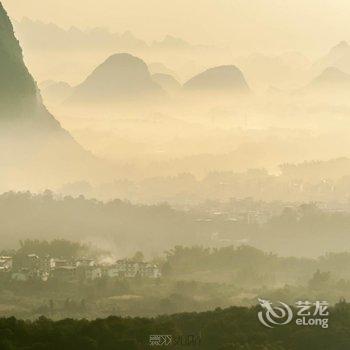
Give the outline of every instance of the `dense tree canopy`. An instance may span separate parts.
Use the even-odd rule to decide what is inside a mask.
[[[193,335],[200,337],[200,344],[186,347],[190,349],[222,350],[348,350],[350,345],[350,306],[344,302],[340,302],[331,310],[330,325],[328,329],[314,326],[298,326],[293,323],[271,329],[266,328],[260,324],[257,318],[258,307],[249,308],[235,307],[200,313],[187,313],[168,316],[161,316],[153,319],[109,317],[105,319],[97,319],[92,321],[67,319],[55,322],[42,317],[32,322],[9,318],[0,320],[0,349],[67,350],[117,349],[123,350],[150,349],[150,335],[172,335],[173,337]]]

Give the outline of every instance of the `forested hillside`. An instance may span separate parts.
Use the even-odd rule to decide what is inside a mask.
[[[298,326],[292,323],[271,329],[265,327],[259,323],[257,316],[259,310],[257,307],[249,308],[235,307],[200,313],[188,313],[158,317],[153,319],[108,317],[107,319],[98,319],[93,321],[68,319],[55,322],[45,318],[41,318],[33,322],[24,321],[13,318],[0,320],[0,348],[6,350],[59,350],[63,349],[70,350],[139,350],[157,348],[219,350],[348,350],[350,345],[349,329],[350,325],[350,306],[344,302],[340,302],[332,309],[328,329],[314,326]],[[150,345],[150,335],[170,335],[173,339],[182,339],[182,345],[158,347]],[[188,339],[193,336],[195,340],[190,346]]]

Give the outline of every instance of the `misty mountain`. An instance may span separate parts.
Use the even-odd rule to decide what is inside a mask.
[[[177,50],[189,50],[193,48],[191,44],[180,38],[169,35],[167,35],[160,41],[154,41],[151,46],[156,49]]]
[[[23,59],[22,50],[14,34],[13,28],[9,18],[0,2],[0,124],[0,150],[1,188],[15,184],[19,186],[30,186],[35,183],[43,186],[43,177],[50,182],[61,177],[60,182],[63,178],[74,179],[73,173],[79,169],[81,172],[86,165],[85,161],[90,161],[93,157],[82,149],[71,136],[48,111],[43,103],[36,83],[24,63]]]
[[[83,29],[74,25],[65,29],[58,24],[24,18],[19,21],[14,21],[15,33],[26,53],[26,61],[30,68],[32,73],[41,80],[49,79],[62,80],[75,84],[82,81],[98,62],[102,62],[103,59],[116,52],[127,52],[151,62],[163,62],[175,69],[178,74],[186,79],[192,76],[202,68],[216,65],[217,60],[222,61],[224,57],[231,59],[230,49],[213,46],[193,44],[180,38],[168,35],[157,41],[148,42],[128,31],[118,33],[105,27],[92,27],[88,29]],[[157,69],[149,65],[150,73],[166,73],[178,78],[174,72],[159,70],[159,64]],[[205,60],[204,64],[197,66],[195,62]]]
[[[46,23],[39,21],[34,21],[28,18],[24,18],[20,21],[15,21],[14,26],[16,34],[21,42],[23,42],[25,50],[42,50],[45,46],[45,50],[54,51],[65,50],[86,51],[105,49],[121,50],[140,49],[146,49],[147,45],[143,40],[136,38],[129,30],[121,34],[115,33],[111,33],[108,29],[97,27],[87,30],[82,30],[76,27],[71,27],[68,29],[64,29],[53,23]]]
[[[343,97],[347,98],[347,94],[350,87],[350,75],[339,69],[335,67],[327,67],[308,84],[300,90],[295,91],[296,95],[319,95],[325,97],[333,96],[331,98],[336,98]]]
[[[337,46],[332,47],[328,54],[323,57],[314,64],[314,69],[318,71],[322,71],[328,67],[333,67],[337,68],[342,71],[350,74],[350,45],[346,41],[342,41],[336,45]]]
[[[311,87],[315,88],[326,89],[341,89],[350,87],[350,74],[348,74],[335,67],[328,67],[318,76],[311,82]]]
[[[41,93],[45,102],[55,104],[59,104],[66,100],[72,93],[73,91],[73,87],[67,83],[62,81],[57,82],[55,81],[46,81],[39,85]]]
[[[133,100],[141,98],[147,98],[160,97],[165,94],[161,87],[153,81],[147,65],[141,59],[126,53],[119,53],[111,56],[94,70],[85,81],[76,87],[72,96],[68,99],[68,103],[92,103],[96,102],[107,103],[120,103],[129,100]]]
[[[23,59],[22,50],[14,34],[13,28],[9,18],[1,3],[0,4],[0,74],[1,78],[0,85],[0,121],[10,124],[25,125],[29,127],[34,127],[36,131],[43,130],[46,132],[54,132],[58,134],[68,136],[68,134],[64,131],[56,120],[47,110],[43,104],[35,82],[24,63]]]
[[[152,74],[156,74],[158,73],[171,75],[175,78],[177,78],[176,72],[169,68],[167,66],[160,62],[153,62],[148,64],[148,67],[151,73]]]
[[[246,93],[250,91],[250,90],[243,74],[236,66],[232,65],[225,65],[211,68],[195,76],[188,81],[184,85],[185,90],[207,91],[220,91]]]
[[[58,51],[59,50],[96,50],[100,49],[127,50],[143,50],[152,49],[159,50],[180,49],[182,50],[195,48],[191,44],[182,39],[167,34],[161,41],[154,41],[150,44],[137,37],[130,31],[126,31],[122,33],[111,32],[107,28],[101,27],[94,27],[90,29],[84,30],[74,26],[65,29],[54,23],[47,23],[25,17],[21,20],[13,23],[15,31],[21,42],[25,42],[24,47],[29,50],[42,50],[44,46],[46,50]]]
[[[181,85],[172,75],[168,74],[157,73],[152,75],[152,79],[167,92],[169,93],[178,91],[181,89]]]

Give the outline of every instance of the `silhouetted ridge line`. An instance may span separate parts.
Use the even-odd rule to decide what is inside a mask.
[[[189,80],[184,84],[184,88],[188,90],[210,90],[242,92],[246,93],[250,91],[250,90],[243,74],[236,66],[232,65],[223,65],[225,66],[220,66],[209,69],[195,76]]]

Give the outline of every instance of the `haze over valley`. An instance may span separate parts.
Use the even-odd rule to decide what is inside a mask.
[[[63,1],[49,6],[40,0],[30,0],[31,6],[15,0],[0,2],[0,238],[0,315],[34,319],[42,315],[58,320],[65,317],[92,318],[109,316],[154,316],[164,313],[200,311],[233,305],[252,306],[261,294],[293,303],[306,295],[325,298],[334,304],[341,298],[350,297],[349,253],[350,249],[350,41],[348,19],[328,1],[315,9],[320,17],[313,16],[312,6],[303,2],[264,5],[265,0],[228,2],[207,0],[194,12],[192,3],[182,7],[183,0],[166,6],[157,0],[152,0],[153,7],[136,0],[129,4],[118,1],[101,0],[101,4]],[[332,30],[327,31],[330,13],[338,19]],[[348,3],[337,0],[343,10],[350,10]],[[301,9],[305,23],[300,23],[297,9]],[[264,9],[256,22],[255,9]],[[186,9],[193,10],[190,19]]]

